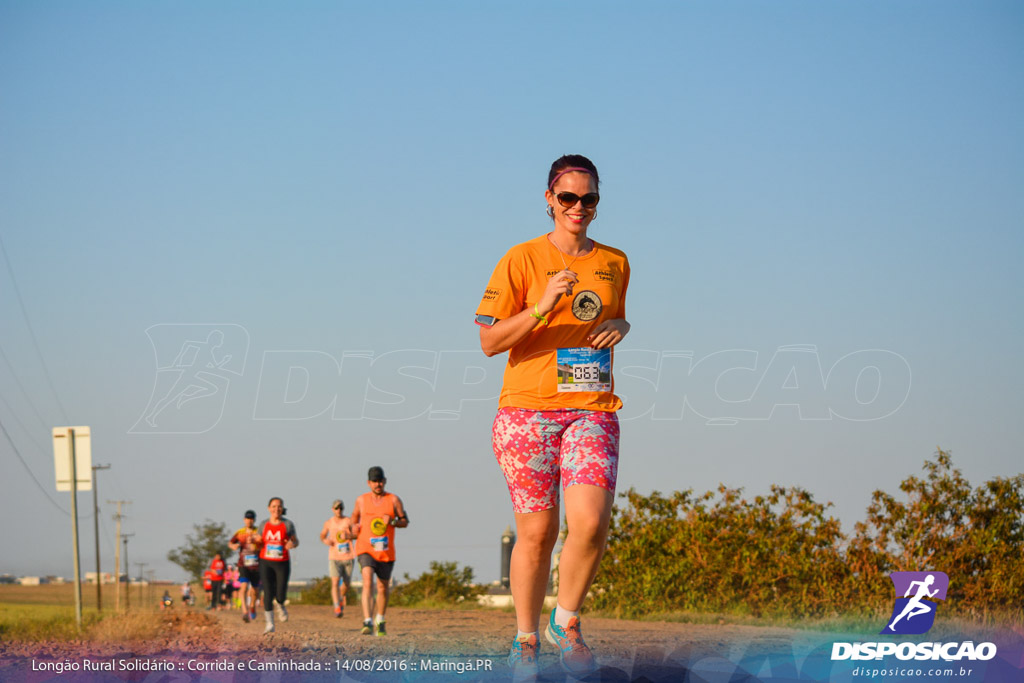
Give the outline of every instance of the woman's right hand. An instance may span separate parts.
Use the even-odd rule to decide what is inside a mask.
[[[577,281],[576,273],[567,269],[555,273],[549,280],[539,301],[533,306],[528,306],[508,319],[500,320],[491,327],[480,326],[481,349],[489,357],[507,351],[538,329],[538,320],[535,320],[535,311],[545,317],[554,310],[560,297],[572,294],[573,288]]]
[[[560,297],[564,295],[568,296],[572,294],[573,287],[578,281],[576,273],[567,269],[565,269],[556,273],[550,278],[544,293],[537,305],[538,311],[541,315],[547,316],[555,307]]]

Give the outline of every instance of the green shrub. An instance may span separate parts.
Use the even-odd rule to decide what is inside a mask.
[[[958,469],[953,468],[951,455],[939,448],[935,462],[925,462],[926,478],[908,477],[900,486],[907,499],[905,503],[882,491],[874,491],[866,520],[857,524],[848,555],[878,577],[879,593],[888,597],[892,586],[885,577],[892,571],[943,571],[949,575],[950,585],[943,611],[973,618],[1024,621],[1024,561],[1024,474],[1009,478],[996,477],[974,490]]]
[[[717,494],[709,492],[695,498],[691,491],[677,492],[666,498],[657,492],[645,497],[632,490],[622,494],[629,504],[613,511],[608,550],[593,588],[593,607],[633,618],[654,611],[715,612],[763,616],[831,614],[846,570],[836,544],[842,538],[838,521],[824,514],[827,506],[816,503],[807,491],[772,486],[770,494],[749,500],[741,497],[741,491],[720,486]]]
[[[310,586],[301,591],[295,601],[296,604],[317,605],[332,605],[331,588],[331,583],[332,579],[327,575],[318,579]],[[359,597],[355,590],[350,587],[346,596],[347,604],[351,606],[359,604]]]
[[[768,495],[745,499],[741,490],[724,487],[697,497],[690,491],[644,496],[632,489],[620,495],[627,503],[613,508],[607,551],[591,591],[591,607],[628,617],[671,611],[793,618],[842,616],[883,618],[892,604],[891,571],[945,571],[951,579],[943,614],[1022,623],[1024,612],[1024,476],[996,478],[975,489],[953,468],[950,455],[940,449],[934,462],[925,461],[926,478],[908,477],[900,486],[907,499],[905,503],[882,491],[875,491],[864,522],[858,523],[851,538],[843,536],[838,520],[825,514],[830,504],[819,504],[803,489],[772,486]]]
[[[408,574],[404,575],[405,581],[394,588],[391,594],[389,603],[398,606],[449,606],[462,603],[476,604],[476,597],[486,592],[486,587],[473,585],[473,571],[471,567],[458,568],[457,562],[441,562],[431,561],[429,570],[416,579],[411,579]]]

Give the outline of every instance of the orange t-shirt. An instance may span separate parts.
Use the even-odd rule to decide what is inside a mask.
[[[386,493],[378,499],[372,492],[362,494],[357,501],[360,507],[359,531],[356,541],[356,551],[357,555],[368,554],[376,560],[382,562],[393,562],[397,558],[394,545],[395,527],[388,522],[396,516],[397,497],[391,493]]]
[[[329,560],[336,561],[350,561],[354,556],[352,540],[348,538],[351,526],[349,517],[338,518],[333,516],[324,523],[321,535],[322,537],[326,531],[327,539],[330,543],[329,550]]]
[[[621,408],[622,402],[614,393],[614,381],[611,371],[614,352],[609,353],[600,368],[600,374],[588,375],[586,370],[575,381],[594,381],[586,385],[576,384],[573,390],[566,390],[572,383],[572,366],[573,362],[586,363],[570,350],[590,347],[586,337],[604,320],[625,318],[625,300],[630,274],[628,260],[623,252],[594,241],[594,250],[576,259],[568,266],[578,277],[571,297],[561,297],[547,317],[549,325],[538,322],[531,334],[510,349],[498,406],[543,410],[570,408],[612,412]],[[509,249],[496,266],[476,313],[505,319],[535,305],[541,298],[551,277],[571,262],[551,243],[545,234]],[[579,390],[580,386],[600,387],[595,390]]]

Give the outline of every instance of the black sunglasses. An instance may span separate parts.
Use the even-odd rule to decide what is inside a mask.
[[[579,201],[585,209],[590,209],[596,207],[600,200],[599,193],[588,193],[582,196],[583,197],[571,192],[560,192],[555,195],[558,202],[565,208],[571,208]]]

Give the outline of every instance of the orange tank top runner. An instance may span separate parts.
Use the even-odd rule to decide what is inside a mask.
[[[372,493],[361,494],[356,507],[361,510],[359,533],[356,542],[356,554],[368,554],[376,560],[382,562],[393,562],[396,558],[394,543],[395,527],[389,523],[396,515],[397,496],[388,493],[378,498]]]
[[[260,526],[260,535],[262,539],[260,558],[265,560],[283,562],[289,560],[289,552],[286,544],[295,533],[295,529],[290,520],[283,519],[277,524],[273,524],[268,520],[263,522]]]

